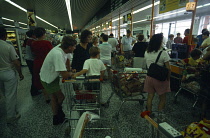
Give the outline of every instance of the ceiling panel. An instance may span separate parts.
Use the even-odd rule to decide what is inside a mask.
[[[26,9],[33,10],[35,10],[37,16],[38,16],[42,18],[52,24],[62,29],[70,29],[70,26],[69,19],[66,7],[65,0],[11,0],[22,7]],[[99,10],[108,0],[71,0],[72,14],[72,22],[75,30],[76,29],[82,29]],[[4,1],[0,0],[0,16],[22,22],[27,23],[27,20],[26,13]],[[42,21],[41,21],[37,19],[37,26],[41,26],[50,29],[54,29],[56,28],[50,26]],[[11,22],[11,24],[15,24],[13,23]]]

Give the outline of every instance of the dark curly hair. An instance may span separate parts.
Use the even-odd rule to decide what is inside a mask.
[[[30,30],[26,32],[26,34],[28,37],[32,37],[34,34],[34,30]]]
[[[62,40],[61,47],[64,49],[66,49],[70,46],[74,46],[78,43],[77,42],[72,36],[64,36]]]
[[[163,37],[163,35],[161,34],[155,34],[155,36],[154,34],[150,40],[149,45],[147,49],[148,54],[149,53],[154,51],[157,52],[160,48],[162,43]]]
[[[82,31],[80,38],[80,42],[83,43],[87,43],[87,37],[90,35],[92,35],[92,32],[88,30],[83,30],[85,31]]]
[[[46,32],[46,30],[45,29],[41,27],[37,27],[36,29],[35,27],[34,33],[37,39],[38,38],[39,38],[43,36]]]

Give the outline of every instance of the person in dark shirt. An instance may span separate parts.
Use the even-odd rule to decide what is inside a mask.
[[[85,61],[85,60],[90,58],[89,51],[89,50],[92,46],[91,42],[90,44],[92,37],[92,32],[88,30],[84,30],[81,34],[81,37],[80,44],[77,45],[75,51],[74,49],[72,64],[72,68],[73,70],[78,72],[82,70],[83,69],[83,65]]]
[[[144,54],[148,46],[148,43],[147,42],[143,42],[144,38],[144,35],[140,34],[138,37],[138,42],[134,44],[134,46],[132,49],[133,53],[134,51],[135,57],[144,57]]]
[[[146,50],[148,46],[148,43],[147,42],[143,42],[144,38],[144,35],[142,34],[141,33],[138,37],[138,42],[136,43],[135,44],[133,48],[132,49],[133,53],[135,54],[134,56],[133,63],[133,67],[136,68],[141,68],[145,69],[146,67],[146,62],[144,58],[144,55]]]

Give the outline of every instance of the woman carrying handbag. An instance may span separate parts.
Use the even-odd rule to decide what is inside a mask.
[[[154,34],[150,40],[149,45],[145,53],[145,57],[148,70],[149,68],[148,73],[145,82],[144,87],[144,91],[148,93],[147,104],[147,109],[148,111],[152,111],[152,102],[156,92],[159,96],[159,98],[158,111],[162,111],[164,109],[166,101],[166,93],[171,91],[170,88],[170,72],[171,74],[169,62],[170,58],[167,52],[162,50],[161,44],[162,46],[163,35],[161,34]],[[164,73],[166,73],[161,71],[163,70],[158,70],[159,68],[163,68],[164,71],[165,69],[167,73],[165,78],[164,79],[162,78],[159,79],[156,74]],[[156,70],[151,68],[150,65],[153,65],[156,64],[156,66],[161,66],[157,69]],[[154,72],[149,72],[152,71]]]

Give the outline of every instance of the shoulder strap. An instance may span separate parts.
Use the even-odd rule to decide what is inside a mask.
[[[160,57],[160,56],[163,51],[160,51],[155,62],[156,65],[158,61]]]

